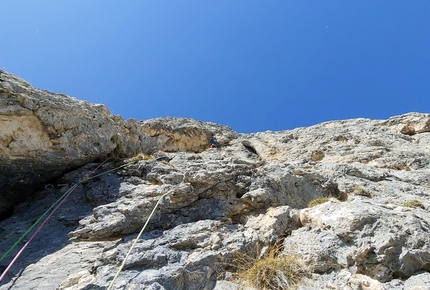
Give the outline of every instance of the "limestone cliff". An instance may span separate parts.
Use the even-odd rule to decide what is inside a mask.
[[[95,105],[60,94],[54,94],[47,91],[37,89],[15,76],[0,70],[0,183],[2,189],[0,193],[0,218],[8,213],[16,203],[24,200],[32,194],[34,189],[38,189],[50,180],[58,177],[65,172],[106,156],[132,156],[138,153],[156,149],[158,144],[141,131],[139,123],[135,120],[124,121],[120,116],[112,116],[106,106],[99,104]]]
[[[164,195],[148,226],[132,251],[112,289],[253,289],[235,276],[237,257],[258,250],[263,259],[268,245],[279,243],[284,255],[294,254],[308,269],[297,289],[430,289],[430,204],[428,200],[430,193],[430,114],[412,113],[383,120],[358,119],[328,122],[309,127],[286,131],[239,134],[225,126],[180,118],[160,118],[138,122],[111,115],[106,107],[35,89],[16,76],[0,71],[0,205],[5,216],[13,210],[13,214],[0,222],[0,254],[5,253],[39,216],[78,180],[127,165],[79,185],[29,245],[0,283],[0,289],[106,289],[157,201]],[[20,245],[0,263],[1,273],[18,250]],[[277,286],[286,290],[290,281],[280,274]],[[217,137],[219,148],[211,148],[208,140]],[[126,159],[142,152],[146,158]],[[316,200],[321,203],[309,208],[309,202]]]

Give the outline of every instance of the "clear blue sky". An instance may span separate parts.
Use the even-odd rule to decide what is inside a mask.
[[[361,117],[381,119],[413,111],[428,113],[430,109],[430,0],[403,1],[389,0],[320,1],[294,0],[226,0],[162,1],[52,0],[11,0],[1,2],[0,33],[0,68],[18,75],[37,87],[97,103],[107,104],[113,114],[121,114],[126,119],[131,117],[141,120],[163,116],[186,117],[228,125],[237,131],[245,133],[269,130],[280,130],[312,125],[324,121]]]

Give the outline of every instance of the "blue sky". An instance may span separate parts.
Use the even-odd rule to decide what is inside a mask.
[[[154,0],[150,1],[136,0],[119,1],[91,0],[58,1],[54,0],[2,1],[0,23],[0,68],[15,74],[39,88],[107,105],[113,114],[120,114],[126,119],[131,117],[141,120],[163,116],[186,117],[228,125],[237,131],[245,133],[270,130],[281,130],[312,125],[325,121],[361,117],[379,119],[414,111],[426,113],[430,112],[430,0],[401,1],[393,0],[370,1],[366,0],[345,1],[267,0],[168,1]]]

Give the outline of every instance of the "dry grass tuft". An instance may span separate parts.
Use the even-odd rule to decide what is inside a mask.
[[[137,155],[129,159],[128,162],[136,162],[140,160],[155,160],[155,157],[154,156],[141,153],[138,153]]]
[[[236,260],[236,265],[235,267],[237,270],[234,274],[239,280],[258,289],[291,289],[299,284],[302,279],[308,276],[310,272],[298,255],[286,254],[288,255],[282,254],[282,247],[278,245],[268,247],[267,251],[263,257],[257,251],[252,254],[240,254]]]
[[[425,207],[422,203],[422,202],[416,199],[412,200],[410,200],[403,203],[402,206],[406,207],[415,208],[420,208],[425,209]]]
[[[317,198],[313,200],[308,203],[308,207],[313,207],[318,205],[329,201],[331,199],[328,197],[320,197],[322,198]]]

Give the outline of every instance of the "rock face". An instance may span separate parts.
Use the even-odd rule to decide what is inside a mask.
[[[143,121],[124,121],[119,117],[111,116],[106,108],[35,89],[13,76],[2,72],[1,110],[1,176],[11,195],[20,191],[18,176],[25,172],[42,175],[53,185],[39,190],[15,207],[13,215],[0,222],[0,254],[4,254],[47,208],[73,187],[77,187],[31,242],[0,283],[0,289],[107,289],[158,200],[158,207],[131,252],[112,289],[211,289],[224,290],[249,288],[234,276],[238,256],[261,249],[260,257],[264,257],[268,246],[275,243],[282,246],[282,254],[298,257],[310,270],[297,289],[430,289],[430,176],[430,115],[413,113],[384,120],[357,119],[323,123],[311,127],[279,132],[265,132],[246,135],[236,133],[226,126],[180,118],[162,118]],[[0,271],[4,270],[19,249],[21,243],[0,264]],[[210,148],[208,139],[215,136],[221,147]],[[143,158],[123,159],[139,152],[148,153]],[[100,160],[110,155],[118,157],[100,165]],[[26,186],[39,185],[31,175]],[[98,175],[78,185],[72,182]],[[319,205],[309,207],[309,201],[320,201]],[[97,134],[98,128],[104,128],[103,134]],[[2,193],[4,201],[9,196]]]
[[[112,116],[105,105],[97,105],[71,98],[62,94],[55,94],[35,88],[15,76],[0,70],[0,183],[2,190],[0,194],[0,218],[10,212],[16,203],[24,200],[35,191],[29,188],[39,188],[53,178],[58,177],[66,171],[107,156],[133,156],[139,152],[145,152],[153,147],[157,149],[158,143],[144,134],[140,129],[139,123],[134,120],[125,121],[119,116]]]
[[[237,138],[238,134],[228,127],[212,123],[197,121],[192,119],[168,117],[162,117],[141,122],[141,128],[143,132],[149,136],[154,137],[162,145],[163,151],[170,152],[183,151],[200,153],[208,148],[208,141],[211,137],[216,136],[218,143],[222,146],[229,145],[230,141]]]

